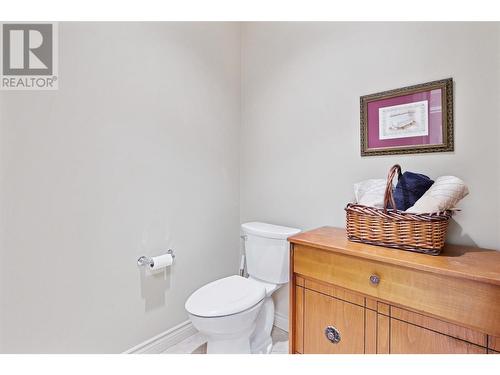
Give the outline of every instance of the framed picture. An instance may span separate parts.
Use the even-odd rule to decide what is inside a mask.
[[[453,136],[453,79],[445,79],[364,96],[360,97],[361,147],[361,156],[454,151]]]

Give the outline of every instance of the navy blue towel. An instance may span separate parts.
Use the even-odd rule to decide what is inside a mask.
[[[434,181],[424,175],[411,172],[404,172],[399,178],[394,193],[394,199],[398,210],[404,211],[413,206],[418,199],[430,188]]]

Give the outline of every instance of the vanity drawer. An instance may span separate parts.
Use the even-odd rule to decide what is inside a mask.
[[[497,320],[500,315],[500,286],[462,279],[379,262],[302,245],[294,244],[293,271],[298,274],[342,287],[357,292],[432,315],[498,336],[500,335],[499,326]]]

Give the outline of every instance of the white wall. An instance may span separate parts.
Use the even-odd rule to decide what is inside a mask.
[[[500,101],[500,23],[246,23],[242,31],[242,90],[241,221],[260,220],[307,229],[325,225],[345,226],[345,205],[352,197],[352,186],[354,182],[369,178],[385,177],[390,166],[397,162],[406,170],[421,172],[433,177],[445,174],[453,174],[465,180],[470,188],[470,195],[460,205],[463,210],[451,225],[449,241],[453,243],[475,244],[482,247],[500,249],[499,195],[500,175],[500,117],[498,109]],[[361,158],[359,147],[359,97],[367,94],[453,76],[455,84],[455,152],[445,153]],[[277,310],[282,313],[287,311],[287,294],[284,290],[279,293]]]
[[[222,23],[96,23],[61,23],[60,28],[60,90],[52,92],[0,92],[0,352],[85,353],[121,352],[187,319],[183,303],[192,291],[211,280],[235,273],[238,266],[239,224],[240,29],[238,24]],[[152,255],[170,246],[177,252],[176,264],[165,276],[147,277],[136,267],[136,259],[143,254]]]

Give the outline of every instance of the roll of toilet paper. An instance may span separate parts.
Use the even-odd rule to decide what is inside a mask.
[[[165,254],[163,255],[157,256],[151,258],[153,262],[152,266],[151,264],[150,266],[150,270],[154,271],[163,269],[173,264],[173,258],[171,254]]]

